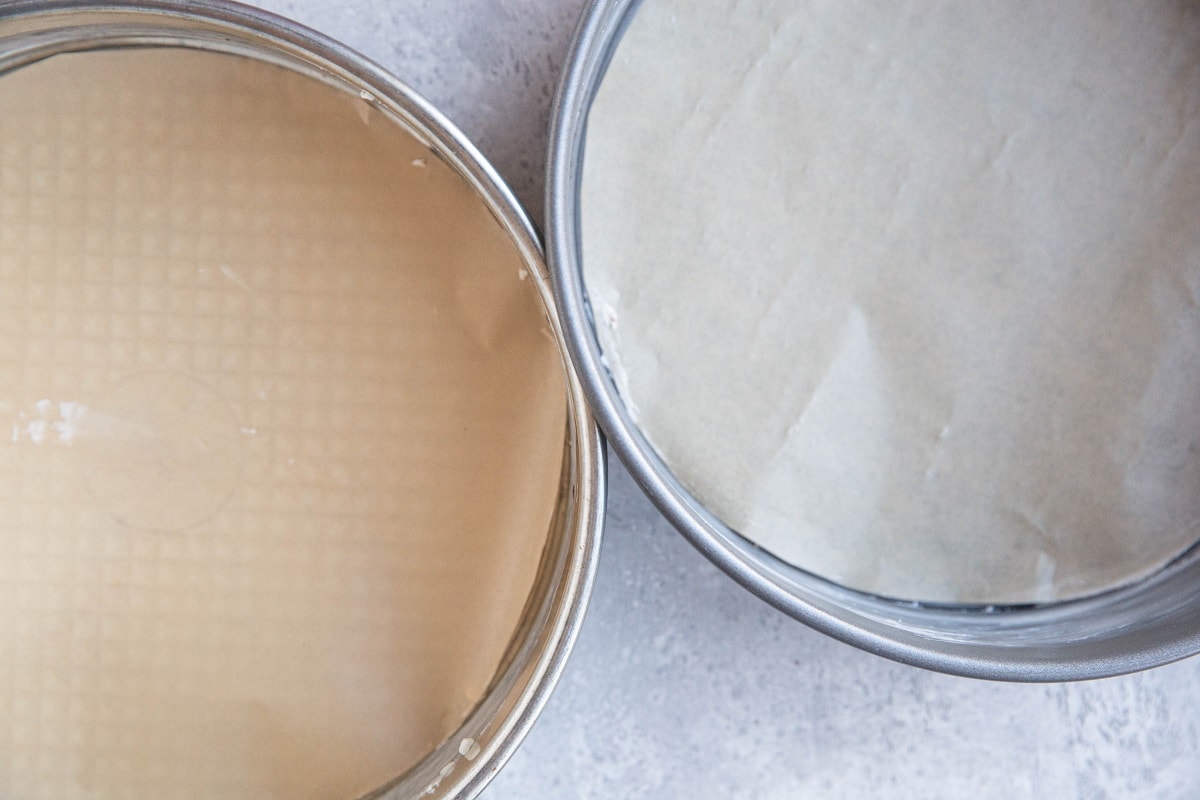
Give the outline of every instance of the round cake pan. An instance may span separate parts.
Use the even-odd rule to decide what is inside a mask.
[[[531,224],[503,180],[459,130],[404,83],[351,50],[315,32],[267,12],[219,0],[196,2],[29,2],[17,0],[0,7],[0,75],[56,54],[102,49],[145,47],[186,47],[266,61],[309,76],[372,102],[415,136],[466,181],[512,241],[527,270],[520,275],[534,286],[562,359],[568,405],[558,501],[534,583],[517,629],[486,692],[462,724],[414,765],[397,764],[395,781],[365,796],[373,798],[463,798],[476,796],[516,749],[544,705],[578,633],[596,567],[605,493],[604,446],[569,360],[540,245]]]
[[[734,532],[709,512],[680,482],[644,437],[619,395],[597,337],[582,268],[580,189],[589,110],[623,32],[639,6],[638,0],[596,0],[588,5],[576,33],[556,100],[551,138],[546,219],[549,261],[570,350],[593,409],[612,446],[649,497],[694,546],[752,593],[817,630],[876,654],[927,669],[979,678],[1014,681],[1056,681],[1098,678],[1150,668],[1200,652],[1200,555],[1195,548],[1146,580],[1107,593],[1075,601],[1011,607],[935,607],[880,598],[850,590],[785,563]]]

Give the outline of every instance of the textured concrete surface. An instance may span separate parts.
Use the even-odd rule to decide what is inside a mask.
[[[1038,686],[995,684],[941,676],[880,660],[815,633],[753,599],[700,557],[659,517],[618,465],[614,464],[609,519],[593,606],[564,679],[523,747],[483,795],[484,800],[603,798],[787,799],[798,798],[1087,798],[1200,798],[1200,658],[1137,675],[1082,684]],[[582,0],[265,0],[262,4],[338,38],[383,64],[423,93],[468,133],[505,176],[535,219],[540,221],[545,132],[552,92]]]
[[[934,674],[882,660],[829,639],[767,608],[707,563],[653,509],[622,470],[614,465],[609,521],[592,609],[565,677],[524,746],[483,796],[489,800],[512,798],[722,798],[777,800],[808,798],[996,798],[1200,798],[1200,658],[1132,676],[1080,684],[1038,686],[988,683]]]

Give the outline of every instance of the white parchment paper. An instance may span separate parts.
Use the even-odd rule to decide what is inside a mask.
[[[1175,0],[976,3],[646,0],[624,38],[591,113],[583,192],[584,263],[601,340],[619,385],[644,431],[685,484],[728,525],[787,560],[856,589],[923,601],[1000,603],[1044,601],[1085,595],[1145,576],[1200,537],[1200,5]]]

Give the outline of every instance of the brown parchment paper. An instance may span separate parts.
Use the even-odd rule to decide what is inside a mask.
[[[0,77],[0,478],[0,796],[26,800],[117,797],[296,798],[356,797],[402,772],[454,729],[482,696],[514,631],[545,543],[563,462],[565,397],[561,362],[517,249],[463,179],[367,101],[276,67],[224,55],[177,49],[62,55]]]

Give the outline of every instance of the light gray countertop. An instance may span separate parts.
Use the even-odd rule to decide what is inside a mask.
[[[522,748],[483,795],[484,800],[584,798],[882,798],[1200,798],[1200,658],[1135,675],[1068,686],[995,684],[938,675],[882,660],[817,634],[754,599],[701,557],[664,521],[613,459],[609,513],[595,595],[574,655],[555,694]],[[262,0],[261,5],[316,28],[374,58],[426,96],[462,128],[507,179],[536,222],[541,220],[546,131],[553,91],[582,2],[577,0]]]

